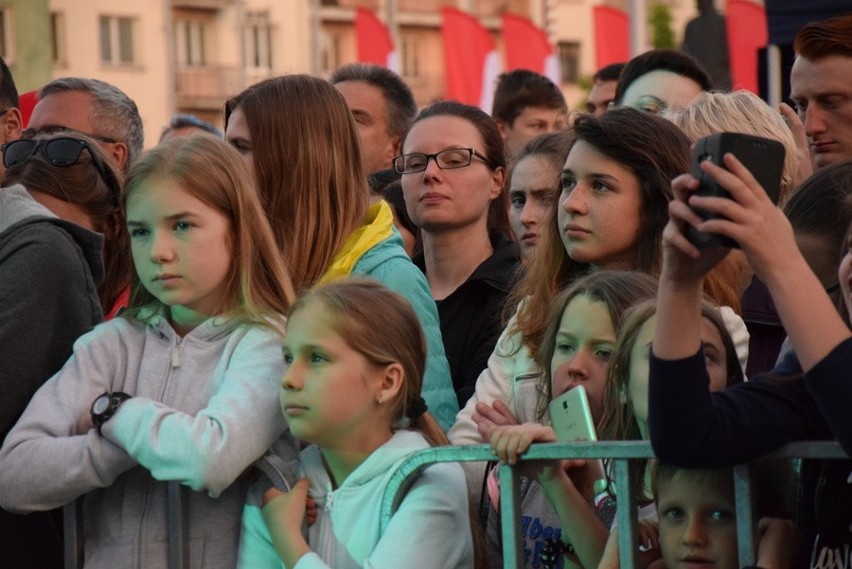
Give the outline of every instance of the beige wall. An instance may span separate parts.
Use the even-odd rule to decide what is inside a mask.
[[[580,75],[588,77],[595,71],[591,15],[593,4],[603,1],[626,8],[627,0],[340,0],[338,7],[320,7],[320,0],[47,0],[50,12],[59,12],[64,16],[65,58],[59,65],[46,65],[51,55],[28,53],[28,61],[41,62],[39,71],[17,72],[23,78],[22,90],[39,87],[40,78],[74,75],[96,77],[117,85],[137,102],[146,128],[146,146],[152,146],[173,112],[193,112],[221,126],[223,101],[250,84],[270,76],[294,72],[328,74],[321,69],[321,47],[331,37],[337,37],[336,63],[342,64],[355,61],[354,6],[362,6],[376,10],[381,18],[395,21],[398,53],[402,59],[404,42],[409,54],[416,56],[419,65],[406,76],[420,106],[444,95],[443,54],[439,13],[441,6],[453,6],[475,12],[495,35],[499,47],[499,8],[505,7],[545,25],[553,41],[572,41],[580,44],[579,61]],[[131,18],[134,23],[134,61],[131,65],[102,63],[100,55],[100,15]],[[191,65],[177,63],[174,23],[175,17],[196,18],[205,22],[205,63]],[[243,46],[247,42],[245,20],[258,16],[268,18],[273,55],[268,67],[248,67]],[[44,2],[0,0],[0,7],[12,5],[16,22],[28,22],[27,29],[46,29]],[[680,39],[685,22],[695,14],[694,0],[664,0],[673,7],[675,31]],[[585,93],[577,86],[566,84],[563,88],[573,108],[582,103]],[[49,52],[49,44],[42,42],[43,48]],[[318,24],[322,32],[312,32]]]
[[[78,0],[50,0],[50,11],[64,14],[65,32],[67,40],[66,63],[53,69],[52,77],[75,76],[94,77],[116,85],[136,102],[144,123],[146,148],[156,143],[163,125],[168,121],[173,103],[173,93],[171,65],[168,49],[168,20],[164,2],[160,0],[86,0],[84,5]],[[132,18],[134,22],[133,35],[134,63],[129,65],[102,63],[100,55],[100,15]]]

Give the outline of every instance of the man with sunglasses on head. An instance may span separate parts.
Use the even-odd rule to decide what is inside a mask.
[[[81,180],[96,180],[91,187],[99,192],[91,200],[92,207],[100,210],[106,205],[117,207],[116,198],[120,190],[116,169],[94,142],[57,135],[45,139],[21,139],[3,144],[5,172],[0,190],[0,371],[0,444],[20,416],[35,391],[58,370],[68,357],[77,338],[103,319],[97,284],[105,274],[101,255],[105,240],[94,230],[98,221],[87,207],[91,201],[75,202]],[[0,564],[5,569],[31,568],[58,569],[63,566],[61,512],[57,510],[21,516],[0,509]],[[89,153],[81,160],[84,150]]]
[[[144,139],[142,121],[136,104],[120,89],[103,81],[89,78],[68,77],[53,80],[39,91],[39,100],[34,109],[27,128],[23,133],[23,137],[32,138],[39,134],[68,131],[73,137],[74,131],[84,134],[97,141],[107,154],[113,158],[121,170],[126,171],[143,150]]]
[[[0,144],[4,144],[20,138],[22,129],[22,118],[21,113],[18,108],[19,104],[18,92],[11,73],[4,60],[0,56]],[[5,168],[0,163],[0,178],[4,174]]]

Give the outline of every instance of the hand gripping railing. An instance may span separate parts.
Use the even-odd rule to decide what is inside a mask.
[[[611,460],[614,466],[615,484],[619,490],[616,497],[618,512],[632,512],[633,515],[617,515],[620,569],[634,569],[637,561],[634,545],[637,541],[636,493],[628,472],[629,460],[654,458],[649,442],[641,441],[603,441],[598,442],[548,443],[533,444],[520,460],[585,459],[597,458]],[[497,460],[489,445],[435,447],[416,453],[404,461],[393,474],[384,494],[380,510],[382,531],[386,528],[392,516],[419,473],[432,464],[444,462],[478,462]],[[520,524],[519,466],[500,465],[500,497],[504,569],[516,569],[523,566]],[[756,552],[754,536],[752,500],[748,467],[744,464],[733,467],[739,553],[739,566],[744,567],[754,565]],[[774,458],[842,459],[849,458],[837,442],[830,441],[792,443],[767,456]]]

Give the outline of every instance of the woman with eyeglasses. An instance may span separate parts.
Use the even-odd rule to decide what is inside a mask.
[[[401,294],[412,304],[424,328],[428,347],[428,356],[422,394],[430,411],[445,431],[452,423],[459,408],[450,381],[450,374],[441,339],[437,311],[422,273],[412,264],[393,225],[393,213],[384,200],[370,207],[367,177],[362,166],[358,129],[342,95],[327,81],[306,75],[288,75],[260,82],[228,100],[225,106],[226,139],[241,153],[261,194],[280,249],[290,269],[297,294],[317,284],[353,275],[368,276]]]
[[[7,169],[0,191],[0,361],[3,396],[0,400],[0,445],[36,391],[68,358],[75,340],[104,318],[102,307],[110,307],[129,284],[129,249],[126,232],[121,231],[118,197],[121,190],[121,176],[106,159],[98,144],[81,137],[62,134],[39,140],[20,140],[3,145],[4,163]],[[56,512],[42,512],[22,517],[0,510],[0,525],[4,539],[16,544],[23,557],[3,558],[8,567],[62,567],[61,516]]]
[[[394,159],[394,167],[400,175],[407,211],[421,231],[423,251],[413,261],[424,271],[440,315],[442,335],[459,404],[463,406],[473,393],[475,383],[497,341],[501,327],[499,315],[520,267],[518,246],[508,238],[507,197],[503,187],[506,175],[506,157],[502,139],[492,118],[477,108],[452,101],[444,101],[425,108],[417,116],[402,145],[403,154]]]

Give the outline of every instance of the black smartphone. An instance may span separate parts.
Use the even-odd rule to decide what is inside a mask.
[[[694,195],[720,197],[730,197],[729,192],[719,185],[699,167],[707,159],[724,169],[723,156],[727,153],[731,153],[748,169],[773,202],[777,204],[785,156],[785,148],[780,142],[762,137],[739,133],[724,132],[708,136],[697,141],[692,149],[692,175],[701,183]],[[696,247],[705,248],[716,246],[739,247],[735,241],[720,235],[700,232],[691,226],[686,226],[686,236]],[[718,216],[697,208],[695,212],[704,219],[710,219]]]

